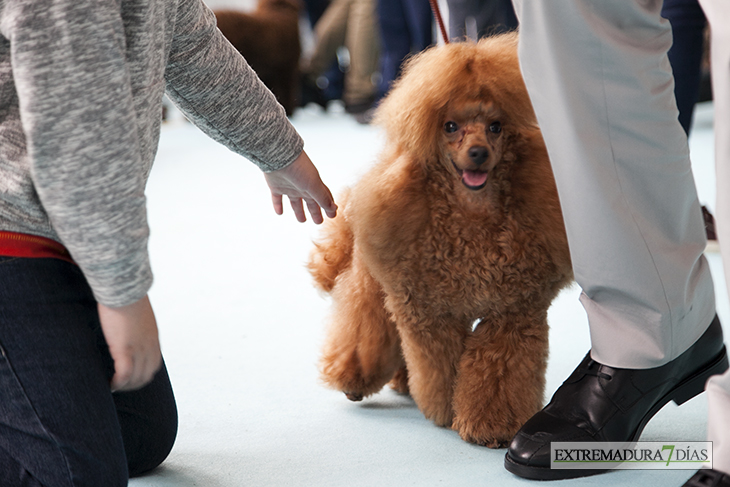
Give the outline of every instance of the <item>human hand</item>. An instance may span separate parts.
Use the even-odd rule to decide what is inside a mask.
[[[98,304],[98,311],[103,333],[114,361],[115,373],[111,381],[111,391],[128,391],[138,389],[150,382],[157,371],[161,368],[162,360],[157,327],[154,314],[147,296],[125,307],[113,308]]]
[[[274,210],[279,215],[283,214],[283,194],[288,197],[298,222],[306,222],[306,217],[303,207],[305,202],[314,223],[319,224],[323,223],[322,209],[330,219],[336,217],[337,207],[329,189],[323,183],[317,170],[305,152],[303,150],[299,157],[286,168],[265,174],[266,181],[271,191]]]

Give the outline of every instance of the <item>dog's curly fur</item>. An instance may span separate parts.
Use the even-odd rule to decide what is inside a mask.
[[[469,43],[454,43],[425,51],[410,61],[398,83],[377,110],[376,123],[385,128],[386,146],[378,164],[340,199],[341,213],[327,224],[308,264],[317,285],[333,297],[333,312],[321,362],[323,380],[355,401],[378,391],[388,382],[400,392],[410,392],[421,411],[438,425],[454,427],[465,440],[495,448],[507,444],[522,424],[542,406],[548,347],[547,309],[560,290],[572,281],[571,261],[558,197],[545,146],[518,67],[516,34],[512,33]]]
[[[299,64],[301,53],[301,47],[299,29],[299,16],[302,6],[301,0],[259,0],[256,9],[250,13],[227,9],[215,10],[218,28],[235,48],[240,52],[267,87],[271,90],[288,115],[292,115],[297,103],[299,79]]]

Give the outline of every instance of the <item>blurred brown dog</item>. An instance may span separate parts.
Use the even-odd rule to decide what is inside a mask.
[[[302,6],[299,0],[260,0],[255,11],[248,13],[232,10],[215,10],[218,27],[231,44],[240,52],[267,87],[271,90],[288,115],[292,115],[295,108],[299,81],[298,69],[301,50],[299,31],[299,14]]]
[[[429,49],[410,60],[402,77],[376,111],[375,123],[383,127],[387,145],[377,164],[340,201],[340,213],[325,225],[323,236],[312,253],[309,268],[318,287],[333,296],[333,314],[320,363],[324,382],[356,401],[377,392],[388,382],[400,392],[409,392],[422,412],[438,425],[453,427],[465,440],[491,447],[505,446],[525,421],[542,408],[548,350],[547,309],[560,290],[572,282],[572,269],[562,214],[548,156],[521,74],[517,56],[517,34],[482,39],[479,43],[462,42]]]

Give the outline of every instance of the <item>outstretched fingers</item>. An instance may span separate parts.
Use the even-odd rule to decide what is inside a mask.
[[[283,213],[283,201],[282,194],[279,194],[272,192],[272,201],[275,213],[278,215],[282,215]]]
[[[306,222],[306,215],[303,208],[302,199],[300,198],[294,198],[290,197],[290,204],[297,220],[297,221],[302,222]]]
[[[306,222],[305,204],[315,224],[322,224],[324,220],[322,209],[329,218],[335,218],[337,211],[337,206],[328,187],[322,181],[317,170],[304,151],[298,158],[290,165],[283,169],[265,174],[266,180],[271,191],[274,210],[278,215],[283,214],[283,196],[286,195],[289,199],[296,218],[300,222]]]

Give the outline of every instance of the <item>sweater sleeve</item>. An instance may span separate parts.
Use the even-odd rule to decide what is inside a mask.
[[[148,231],[144,191],[144,180],[130,78],[125,57],[125,33],[118,3],[99,0],[6,0],[2,5],[0,28],[10,43],[13,74],[19,102],[21,122],[26,139],[27,157],[34,186],[55,231],[84,273],[98,301],[109,306],[121,306],[143,298],[151,285],[152,279],[147,250]]]
[[[173,102],[199,127],[212,138],[253,162],[266,172],[283,168],[292,162],[302,152],[303,142],[286,117],[284,110],[238,52],[225,38],[217,28],[214,14],[199,0],[180,0],[174,38],[166,70],[166,91]]]

